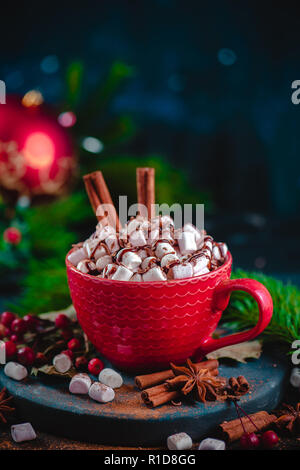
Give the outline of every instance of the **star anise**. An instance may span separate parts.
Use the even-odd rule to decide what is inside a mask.
[[[7,405],[7,404],[13,397],[11,396],[7,397],[6,394],[6,388],[3,388],[0,393],[0,421],[1,421],[6,424],[7,422],[5,415],[6,413],[10,413],[14,411],[15,410],[14,408]]]
[[[295,408],[291,405],[283,404],[285,410],[280,411],[280,415],[277,419],[275,423],[278,428],[282,431],[286,430],[291,434],[296,435],[300,435],[300,403],[298,403]]]
[[[171,368],[175,376],[175,378],[166,381],[167,387],[171,390],[180,390],[183,395],[188,395],[193,396],[196,401],[206,402],[208,400],[214,400],[218,399],[218,394],[223,387],[224,389],[224,379],[212,375],[208,369],[199,369],[189,358],[187,361],[187,367],[183,367],[177,366],[171,363]]]

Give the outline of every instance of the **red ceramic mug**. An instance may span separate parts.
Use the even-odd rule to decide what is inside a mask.
[[[80,324],[90,340],[100,352],[117,367],[131,371],[144,371],[167,368],[170,362],[183,363],[189,356],[198,360],[210,352],[220,348],[253,339],[265,329],[272,317],[273,306],[272,299],[267,289],[257,281],[249,279],[230,279],[232,258],[229,252],[225,263],[216,270],[201,276],[179,280],[150,282],[130,282],[105,279],[81,273],[66,259],[68,281],[72,299]],[[251,294],[258,303],[259,311],[258,323],[250,330],[212,340],[211,335],[216,328],[223,312],[229,301],[230,293],[235,290],[241,290]]]

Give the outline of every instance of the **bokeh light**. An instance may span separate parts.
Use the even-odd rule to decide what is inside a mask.
[[[236,62],[237,58],[237,57],[234,51],[230,49],[226,48],[223,48],[218,51],[218,59],[221,64],[227,66],[233,65]]]
[[[45,57],[44,57],[40,64],[40,67],[42,71],[46,74],[52,74],[57,72],[59,68],[59,63],[58,59],[56,55],[49,55]]]
[[[86,151],[97,154],[98,153],[99,153],[103,150],[104,146],[102,142],[98,139],[94,137],[85,137],[82,142],[82,146]]]
[[[42,132],[34,132],[28,136],[25,142],[23,150],[24,155],[29,165],[33,168],[38,169],[49,166],[53,163],[54,159],[55,149],[52,139],[46,134]]]
[[[76,120],[76,116],[73,112],[69,111],[68,112],[64,112],[60,114],[59,113],[58,120],[59,124],[64,127],[71,127],[75,125],[77,118]]]
[[[36,90],[29,90],[24,96],[22,100],[22,105],[26,107],[35,107],[40,106],[43,102],[44,100],[42,95],[41,92],[40,92]]]

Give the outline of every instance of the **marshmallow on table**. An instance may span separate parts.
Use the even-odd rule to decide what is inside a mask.
[[[102,271],[107,265],[112,263],[112,257],[109,255],[105,255],[96,260],[96,268],[98,271]]]
[[[88,259],[86,259],[84,260],[79,262],[77,266],[77,269],[81,272],[86,274],[92,271],[96,270],[96,266],[95,263]]]
[[[72,362],[69,356],[63,353],[56,355],[53,359],[53,365],[56,370],[61,373],[65,373],[71,368],[72,364]]]
[[[182,279],[190,277],[194,276],[193,275],[193,268],[191,264],[192,263],[183,263],[181,264],[177,264],[170,268],[170,270],[172,273],[173,279]]]
[[[11,435],[13,440],[18,443],[18,442],[22,442],[36,439],[36,434],[31,424],[32,423],[21,423],[23,424],[19,424],[13,425],[11,427]]]
[[[123,248],[125,249],[120,250],[117,256],[117,261],[118,261],[128,268],[133,270],[140,266],[141,265],[142,261],[141,257],[137,253],[133,251],[129,251],[128,248]]]
[[[195,238],[195,236],[192,232],[186,231],[182,231],[178,239],[178,243],[181,253],[181,254],[185,255],[186,254],[190,254],[196,251],[197,250],[197,246]]]
[[[169,450],[188,450],[192,448],[192,441],[191,437],[187,434],[183,432],[169,436],[167,439],[167,446]]]
[[[84,247],[80,247],[82,248],[76,249],[68,256],[68,261],[75,266],[77,266],[79,262],[85,259],[86,259],[87,255],[88,255],[86,250]]]
[[[143,279],[144,282],[155,281],[166,281],[167,279],[166,275],[165,274],[161,269],[161,268],[157,266],[150,269],[142,275]]]
[[[299,388],[300,386],[300,368],[296,367],[292,369],[290,377],[290,384],[294,387]]]
[[[96,382],[94,383],[93,383],[89,390],[89,395],[92,399],[101,403],[105,403],[109,402],[113,400],[115,396],[115,394],[114,390],[110,387],[102,383]]]
[[[171,253],[162,257],[161,262],[161,264],[160,262],[162,268],[169,265],[169,264],[173,262],[178,261],[178,258],[176,254]]]
[[[198,448],[198,450],[225,450],[225,448],[226,446],[224,441],[216,439],[210,438],[205,438],[200,444]]]
[[[114,389],[114,388],[118,388],[122,386],[123,382],[122,376],[114,370],[110,368],[104,368],[100,373],[98,377],[99,382],[100,382],[105,385]]]
[[[170,243],[158,241],[155,248],[155,252],[156,256],[160,259],[167,254],[175,254],[175,251],[173,247]]]
[[[12,362],[9,362],[5,365],[4,370],[5,375],[6,375],[11,378],[18,381],[22,380],[26,377],[28,376],[28,372],[26,368],[22,365],[16,362],[10,361]]]
[[[92,382],[88,374],[82,373],[81,373],[74,375],[69,384],[69,389],[70,393],[75,394],[88,394],[90,386],[91,386]]]
[[[141,230],[136,230],[130,234],[129,239],[130,243],[135,247],[138,247],[146,245],[147,243],[144,232]]]

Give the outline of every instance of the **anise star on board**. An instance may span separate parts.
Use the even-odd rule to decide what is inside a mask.
[[[0,421],[4,422],[2,423],[7,423],[7,421],[5,415],[6,413],[10,413],[14,411],[15,410],[14,408],[7,405],[8,402],[13,398],[12,396],[6,397],[6,390],[7,389],[3,388],[0,393]]]
[[[169,389],[176,390],[180,390],[185,396],[193,393],[194,397],[197,401],[205,402],[207,399],[214,400],[218,398],[218,390],[224,386],[223,380],[211,375],[208,369],[199,369],[189,358],[187,361],[187,367],[177,366],[171,363],[171,368],[176,378],[167,380],[166,383]]]
[[[282,430],[286,430],[290,433],[296,435],[300,434],[300,403],[298,403],[295,408],[293,406],[285,404],[283,405],[286,409],[281,412],[281,416],[276,420],[276,424],[278,428]]]

